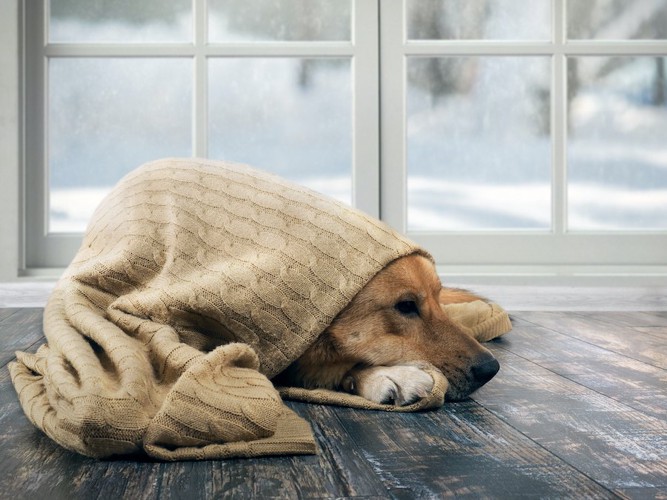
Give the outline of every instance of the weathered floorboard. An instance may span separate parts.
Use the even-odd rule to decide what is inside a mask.
[[[29,348],[36,343],[43,343],[42,321],[43,309],[14,309],[12,314],[0,322],[0,366],[5,366],[10,360],[14,359],[16,351],[25,350]]]
[[[3,321],[19,311],[20,311],[20,309],[14,308],[0,308],[0,323],[4,322]]]
[[[667,370],[627,357],[597,346],[539,326],[527,324],[516,319],[511,338],[506,340],[507,349],[557,374],[654,417],[667,419]]]
[[[630,312],[626,311],[624,312],[591,312],[585,313],[585,316],[595,319],[608,324],[617,325],[621,325],[633,327],[662,327],[661,334],[667,335],[667,311],[656,311]]]
[[[607,322],[601,317],[590,315],[572,314],[567,316],[560,313],[538,312],[527,312],[517,315],[522,320],[546,328],[622,355],[660,368],[667,369],[667,351],[664,347],[665,340],[660,334],[661,330],[667,334],[667,327],[634,327]]]
[[[345,409],[337,412],[352,441],[362,449],[365,457],[394,498],[436,498],[449,496],[494,497],[516,498],[530,491],[540,492],[544,497],[581,494],[593,498],[607,496],[608,492],[595,482],[513,429],[473,401],[466,401],[449,405],[438,411],[421,414],[400,414],[382,415]]]
[[[514,341],[505,347],[502,342],[494,350],[501,363],[501,371],[493,382],[479,390],[473,398],[511,426],[583,473],[611,490],[640,487],[651,488],[667,488],[667,421],[649,415],[568,379],[513,352],[516,348]],[[536,336],[532,343],[538,343],[540,338]]]

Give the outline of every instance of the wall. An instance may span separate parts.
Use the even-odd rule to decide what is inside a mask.
[[[19,180],[20,164],[19,133],[20,129],[19,110],[19,0],[1,0],[0,5],[0,282],[12,280],[18,276],[19,262],[19,225],[20,216]]]

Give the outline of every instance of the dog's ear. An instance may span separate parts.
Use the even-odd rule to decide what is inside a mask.
[[[479,300],[481,300],[488,303],[489,301],[485,298],[467,290],[458,288],[451,288],[443,287],[440,291],[439,302],[443,305],[459,303],[472,302]]]

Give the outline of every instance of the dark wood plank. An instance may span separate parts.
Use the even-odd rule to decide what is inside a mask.
[[[506,348],[523,358],[528,359],[552,372],[602,394],[651,416],[667,420],[667,393],[666,389],[667,371],[665,370],[607,350],[558,332],[518,320],[514,321],[514,328],[511,335],[506,341]]]
[[[625,488],[617,490],[617,493],[623,498],[629,499],[656,500],[663,500],[667,498],[667,488],[644,488],[638,487],[636,488]]]
[[[638,328],[625,325],[619,325],[609,321],[600,321],[598,314],[578,314],[543,312],[525,312],[514,315],[518,318],[525,321],[583,341],[616,353],[660,368],[667,369],[667,349],[665,349],[665,339],[658,336],[644,334]],[[662,329],[662,327],[644,327],[648,328]]]
[[[292,402],[288,402],[289,406],[310,422],[319,445],[318,455],[312,456],[273,457],[269,458],[244,460],[228,460],[214,463],[209,480],[211,493],[230,498],[312,498],[367,497],[386,496],[383,484],[374,474],[357,445],[349,440],[349,436],[336,417],[337,408]]]
[[[594,318],[604,323],[629,326],[632,327],[662,327],[661,334],[667,334],[667,312],[661,311],[648,312],[628,311],[623,312],[590,312],[586,313],[589,317]]]
[[[39,308],[26,308],[24,309],[14,309],[12,314],[0,323],[0,366],[4,366],[10,361],[15,358],[15,351],[25,350],[37,343],[43,342],[42,320],[43,310]]]
[[[665,341],[667,341],[667,329],[664,327],[633,327],[633,330],[643,334],[649,335],[661,338]],[[664,346],[663,350],[664,351]]]
[[[389,494],[394,498],[440,498],[456,496],[467,496],[475,498],[519,498],[528,492],[536,497],[579,496],[594,498],[607,498],[611,494],[595,482],[510,427],[473,401],[446,404],[438,411],[407,414],[387,414],[342,408],[337,411],[338,416],[354,443],[358,445],[378,476],[382,479]]]
[[[19,308],[0,308],[0,324],[12,315],[20,310]]]
[[[384,484],[374,472],[372,466],[368,462],[363,450],[354,440],[350,438],[349,431],[339,417],[340,411],[344,409],[338,407],[289,402],[289,406],[293,408],[297,413],[310,422],[319,445],[318,452],[326,462],[322,467],[324,472],[330,476],[332,482],[338,481],[340,494],[349,497],[370,497],[385,494]]]
[[[566,378],[526,358],[526,339],[517,335],[492,343],[491,347],[501,363],[501,370],[495,379],[475,393],[474,399],[514,428],[587,476],[613,491],[620,491],[629,488],[667,488],[667,420],[651,416]],[[533,332],[530,340],[533,345],[545,343],[544,335],[554,335],[554,332]],[[598,374],[598,379],[611,379],[612,375],[601,370]],[[559,354],[552,351],[555,364],[559,364]],[[522,355],[514,354],[521,350]]]

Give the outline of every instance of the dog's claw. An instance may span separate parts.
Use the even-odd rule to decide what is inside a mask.
[[[352,394],[356,394],[356,386],[354,378],[352,375],[347,375],[349,376],[345,377],[341,383],[341,388],[346,392]]]
[[[395,386],[390,388],[389,389],[387,393],[386,393],[382,399],[381,404],[387,404],[396,405],[396,402],[398,399],[397,391]]]

